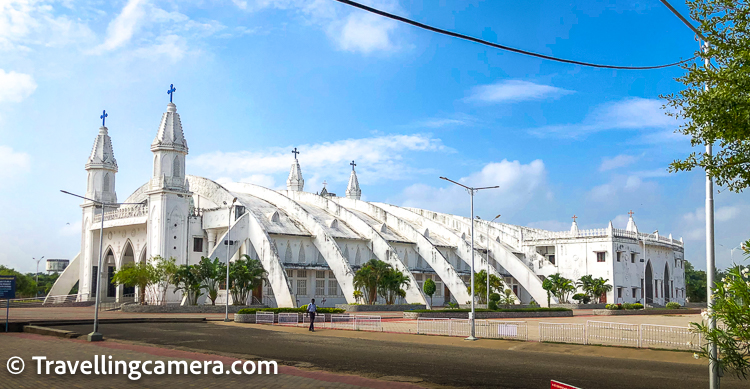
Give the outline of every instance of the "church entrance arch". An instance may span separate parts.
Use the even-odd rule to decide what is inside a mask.
[[[653,303],[653,296],[654,298],[653,291],[654,293],[653,286],[653,272],[650,260],[648,261],[645,270],[645,289],[646,303],[649,304]]]
[[[131,266],[135,264],[135,257],[133,248],[132,243],[128,240],[125,245],[125,246],[118,270],[119,270],[126,266],[130,265]],[[117,298],[118,302],[127,301],[132,301],[134,296],[135,290],[134,286],[127,286],[123,285],[121,286],[117,286]]]
[[[116,263],[114,255],[111,247],[107,249],[105,255],[103,259],[103,266],[105,271],[102,275],[106,277],[106,287],[102,288],[106,294],[102,297],[111,298],[116,298],[116,285],[112,281],[115,271],[116,267]]]
[[[663,293],[665,304],[670,301],[671,295],[669,278],[669,268],[668,264],[665,264],[664,276],[664,280],[662,284],[663,288]]]

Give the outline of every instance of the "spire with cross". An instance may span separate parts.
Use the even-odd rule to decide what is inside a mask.
[[[346,197],[351,199],[360,200],[361,198],[361,191],[355,169],[356,164],[353,159],[350,164],[352,168],[349,181],[346,192]]]
[[[108,113],[107,115],[106,110],[103,110],[103,112],[101,116],[100,114],[100,119],[102,119],[102,127],[105,127],[105,121],[107,116],[108,118]]]
[[[634,213],[631,209],[628,213],[631,219],[633,217]]]
[[[297,160],[297,155],[301,153],[298,151],[297,150],[296,146],[292,151],[292,152],[294,155],[294,159]]]
[[[352,170],[356,170],[355,169],[356,164],[353,159],[352,162],[349,164],[352,166]]]
[[[571,218],[574,220],[575,223],[577,218],[579,218],[575,215]]]
[[[167,92],[170,96],[170,103],[174,102],[173,101],[173,93],[177,90],[175,89],[173,84],[170,84],[170,87],[168,91]]]

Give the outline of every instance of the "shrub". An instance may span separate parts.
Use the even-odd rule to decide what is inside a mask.
[[[617,304],[608,304],[604,307],[607,309],[612,310],[617,310],[621,309],[621,305]]]
[[[492,301],[496,302],[500,300],[501,297],[500,294],[496,293],[491,293],[489,297],[490,301],[492,302]]]
[[[669,302],[666,304],[666,308],[669,309],[677,309],[681,308],[681,305],[679,303],[675,302]]]
[[[447,304],[448,308],[453,309],[458,309],[459,305],[457,303],[453,302],[450,302]]]
[[[528,305],[531,307],[538,307],[538,303],[536,301],[532,300],[531,300]]]
[[[586,295],[582,293],[577,293],[572,296],[572,299],[576,301],[578,304],[582,304],[585,299]]]
[[[304,307],[296,308],[246,308],[242,309],[237,312],[239,314],[254,314],[259,311],[263,312],[284,313],[292,313],[296,312],[301,313],[305,313],[307,306],[305,305]],[[344,309],[334,308],[322,308],[317,308],[317,313],[328,313],[332,314],[337,313],[343,313],[346,311]]]
[[[622,305],[622,309],[628,310],[632,309],[632,304],[628,303],[623,303]]]
[[[642,309],[645,307],[640,303],[633,303],[635,304],[631,304],[631,309]]]
[[[497,302],[492,300],[491,300],[488,305],[488,308],[491,310],[497,310],[498,308]]]
[[[506,309],[500,308],[495,312],[532,312],[555,311],[571,311],[571,309],[565,308],[561,308],[557,307],[555,308],[514,308]],[[411,312],[427,313],[432,312],[470,312],[472,309],[443,309],[431,310],[423,309],[421,310],[412,310]],[[486,309],[475,309],[476,312],[492,312],[492,310]]]

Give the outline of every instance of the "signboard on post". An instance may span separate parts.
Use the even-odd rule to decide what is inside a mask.
[[[15,298],[16,282],[16,276],[0,275],[0,299],[11,299]]]
[[[562,383],[557,381],[551,380],[551,389],[580,389],[580,388],[570,385]]]
[[[0,299],[6,299],[6,319],[5,332],[8,332],[9,322],[9,307],[10,299],[15,298],[16,286],[16,276],[0,275]]]

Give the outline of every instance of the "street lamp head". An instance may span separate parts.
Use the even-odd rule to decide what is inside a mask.
[[[496,219],[501,217],[501,214],[499,214],[494,218]]]
[[[481,220],[480,216],[476,215],[478,216],[475,216],[476,219]]]
[[[232,202],[234,204],[237,200],[237,198],[235,197]]]

